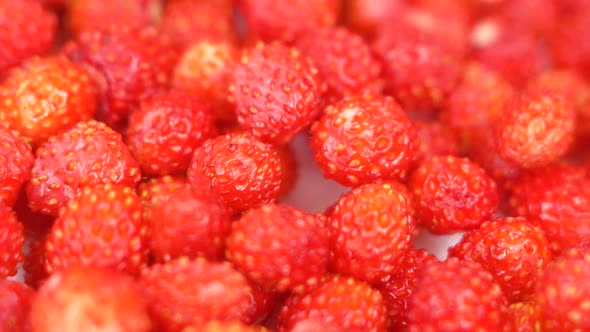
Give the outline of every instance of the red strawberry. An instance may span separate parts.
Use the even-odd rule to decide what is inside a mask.
[[[162,204],[175,192],[180,189],[190,186],[186,178],[182,177],[163,176],[163,177],[147,179],[141,182],[138,186],[137,192],[142,202],[143,210],[143,216],[144,222],[149,226],[152,222],[153,209],[157,206]]]
[[[279,144],[289,143],[293,136],[308,126],[321,111],[323,95],[328,87],[322,80],[318,71],[307,57],[302,56],[296,49],[286,47],[279,43],[265,44],[259,43],[255,47],[245,50],[240,61],[233,70],[233,78],[230,87],[230,99],[235,105],[240,126],[264,141]],[[256,1],[257,4],[265,1]]]
[[[314,159],[322,169],[326,177],[333,179],[344,185],[352,186],[372,182],[378,179],[386,180],[404,178],[413,161],[415,154],[414,142],[416,134],[412,123],[404,112],[393,98],[370,94],[365,94],[358,96],[350,96],[333,105],[328,106],[321,117],[313,125],[311,131],[311,146],[314,152]]]
[[[528,301],[530,302],[520,302],[512,303],[508,308],[508,313],[511,324],[506,330],[510,332],[538,332],[540,328],[539,311],[539,307],[536,302]]]
[[[17,220],[12,209],[0,205],[0,251],[3,255],[0,255],[0,278],[4,278],[8,276],[14,276],[17,272],[17,265],[23,261],[24,257],[22,252],[23,246],[25,240],[23,232],[23,226]]]
[[[293,327],[299,323],[310,319],[347,331],[386,332],[386,309],[381,294],[366,283],[350,278],[335,275],[326,277],[318,287],[306,293],[298,295],[290,295],[280,312],[277,331],[282,332],[292,331]]]
[[[188,169],[194,150],[198,147],[207,139],[214,136],[216,132],[213,117],[209,108],[204,102],[185,93],[174,91],[155,95],[142,101],[139,108],[130,114],[126,138],[129,150],[138,162],[145,174],[157,175],[183,174]]]
[[[155,205],[152,210],[150,228],[150,244],[153,254],[157,260],[164,261],[185,256],[190,258],[197,257],[204,257],[210,260],[219,260],[223,258],[224,252],[224,241],[231,228],[231,222],[229,213],[212,192],[203,187],[199,188],[183,187],[171,194],[169,198]]]
[[[508,218],[495,219],[484,223],[477,229],[467,232],[459,243],[449,249],[449,255],[465,260],[477,262],[493,275],[495,280],[511,303],[527,299],[534,289],[536,277],[551,260],[551,251],[547,240],[541,229],[534,226],[524,218]]]
[[[455,258],[451,258],[444,262],[438,263],[432,263],[425,267],[416,283],[414,294],[410,298],[408,314],[409,320],[408,332],[427,331],[437,331],[441,329],[445,331],[501,331],[507,323],[507,301],[498,285],[494,282],[491,274],[486,271],[477,263],[461,261]]]
[[[250,289],[245,278],[228,264],[208,262],[202,259],[190,260],[182,258],[165,264],[157,264],[145,269],[140,278],[149,307],[150,313],[157,330],[165,332],[180,331],[185,327],[195,324],[201,325],[212,320],[230,321],[242,318],[243,307],[248,306]]]
[[[231,133],[214,138],[207,141],[195,151],[188,173],[188,180],[194,186],[206,185],[211,187],[222,199],[225,204],[233,211],[243,211],[256,206],[276,200],[283,180],[283,173],[281,160],[276,148],[268,144],[263,143],[246,133]]]
[[[30,176],[30,170],[33,164],[34,157],[31,148],[20,135],[18,132],[8,128],[5,124],[0,122],[0,155],[0,205],[13,206],[17,199],[21,188]]]
[[[340,273],[353,276],[358,279],[373,282],[387,275],[398,272],[401,264],[411,246],[412,234],[415,228],[414,213],[410,194],[408,190],[403,184],[396,182],[392,182],[384,184],[370,184],[360,186],[341,197],[328,217],[328,226],[332,253],[331,265],[334,270]]]
[[[75,125],[79,121],[92,119],[97,109],[97,92],[94,83],[82,67],[63,57],[52,57],[43,59],[35,58],[12,72],[0,87],[0,101],[5,107],[0,110],[0,120],[6,121],[11,127],[19,131],[32,145],[37,146],[45,141],[51,136],[59,134]]]
[[[0,282],[0,331],[21,331],[23,332],[32,331],[31,324],[29,319],[31,306],[35,293],[31,288],[17,281],[2,279]]]
[[[73,267],[69,269],[55,273],[43,285],[33,301],[31,312],[31,320],[34,331],[44,332],[89,331],[109,330],[114,331],[145,332],[151,331],[151,325],[144,300],[137,282],[130,277],[111,270],[94,267]]]
[[[305,289],[317,285],[327,270],[329,251],[328,235],[325,226],[325,221],[314,215],[286,205],[267,204],[247,212],[237,221],[233,224],[231,232],[227,239],[227,256],[232,263],[251,280],[270,290],[281,292],[289,290],[300,292]]]
[[[36,156],[31,173],[31,179],[27,186],[27,194],[29,201],[29,206],[35,211],[40,211],[46,214],[57,216],[59,209],[65,206],[70,199],[74,198],[83,186],[105,183],[115,183],[134,187],[140,180],[141,175],[137,164],[124,144],[120,135],[102,123],[92,120],[85,122],[80,122],[73,128],[59,135],[51,138],[37,150]]]
[[[413,122],[417,133],[416,138],[416,151],[415,164],[419,165],[431,159],[436,156],[444,156],[448,155],[457,156],[459,155],[459,143],[454,131],[449,128],[440,122],[436,121],[424,121],[418,120]]]
[[[107,184],[107,185],[86,186],[77,197],[71,200],[54,223],[47,239],[46,250],[47,270],[51,272],[80,264],[109,268],[130,273],[134,273],[147,262],[147,228],[142,221],[142,209],[141,202],[132,189],[124,186]]]
[[[445,234],[477,228],[482,223],[490,218],[496,213],[499,203],[499,197],[496,184],[480,167],[467,159],[449,156],[444,157],[435,157],[421,165],[412,175],[410,182],[410,186],[415,198],[416,214],[419,224],[423,225],[430,231],[437,234]]]
[[[2,45],[2,51],[0,54],[0,75],[4,74],[9,68],[16,66],[26,59],[35,55],[40,55],[46,53],[51,47],[54,42],[57,28],[57,17],[51,12],[46,10],[38,3],[34,1],[24,0],[15,1],[13,0],[0,0],[0,9],[0,42]]]

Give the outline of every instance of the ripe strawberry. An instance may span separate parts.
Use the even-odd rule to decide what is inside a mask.
[[[423,331],[436,331],[440,329],[447,331],[501,331],[507,322],[507,301],[498,285],[494,282],[491,274],[486,271],[477,263],[462,261],[455,258],[451,258],[444,262],[438,263],[432,263],[425,267],[416,283],[414,295],[410,296],[408,314],[409,322],[408,331],[412,332]]]
[[[485,269],[491,273],[510,303],[527,299],[534,289],[536,277],[551,260],[551,251],[547,240],[541,229],[536,227],[524,218],[509,218],[499,218],[485,222],[477,229],[467,232],[459,243],[449,249],[449,255],[465,260],[479,263]]]
[[[42,286],[32,303],[31,320],[34,331],[47,332],[100,331],[99,330],[142,332],[151,331],[151,325],[144,300],[137,282],[128,276],[111,270],[94,267],[82,267],[78,266],[54,274]]]
[[[21,331],[26,332],[32,330],[29,318],[30,314],[31,306],[35,293],[33,290],[24,284],[13,280],[1,279],[0,282],[0,331]]]
[[[292,41],[308,30],[317,30],[322,27],[329,27],[335,25],[340,13],[340,1],[336,0],[296,0],[287,2],[270,0],[237,0],[236,4],[244,17],[247,26],[248,38],[254,40],[260,39],[266,42],[270,42],[275,40],[288,42]]]
[[[260,326],[253,326],[247,325],[238,321],[226,322],[218,321],[214,320],[216,321],[211,321],[206,324],[202,326],[194,327],[189,327],[182,330],[182,332],[269,332],[270,330]]]
[[[222,200],[231,210],[236,212],[248,210],[261,204],[273,202],[278,196],[283,177],[282,165],[277,149],[268,144],[263,143],[246,133],[231,133],[208,140],[200,147],[196,149],[188,172],[188,180],[194,186],[204,185],[209,186],[220,196]]]
[[[229,213],[214,194],[205,188],[183,187],[171,194],[169,198],[153,207],[150,228],[150,244],[152,253],[159,262],[186,256],[190,258],[197,257],[204,257],[210,260],[221,260],[224,255],[224,241],[231,229],[231,222]]]
[[[403,0],[343,0],[343,17],[345,25],[352,30],[365,36],[369,40],[373,39],[379,30],[381,26],[400,18],[407,9],[407,3]]]
[[[499,197],[496,184],[478,165],[464,158],[448,156],[444,157],[435,157],[421,165],[412,175],[410,182],[410,188],[414,194],[417,220],[430,231],[436,234],[445,234],[477,228],[480,224],[492,217],[497,211],[499,203]]]
[[[18,65],[26,59],[35,55],[41,55],[48,52],[54,42],[57,28],[57,17],[49,11],[44,9],[39,3],[27,0],[0,0],[0,24],[2,51],[0,55],[0,75],[3,75],[9,69]]]
[[[83,186],[105,183],[113,183],[134,186],[139,182],[141,175],[137,164],[124,144],[120,135],[102,123],[92,120],[84,122],[80,122],[74,127],[58,136],[52,137],[38,149],[31,173],[31,179],[27,186],[27,196],[32,210],[55,216],[60,208],[65,206],[69,200],[75,197]]]
[[[416,151],[415,164],[419,165],[431,159],[436,156],[444,156],[448,155],[457,156],[459,155],[459,143],[455,134],[456,133],[440,122],[436,121],[426,121],[418,120],[413,122],[417,133],[416,138]]]
[[[526,302],[516,302],[511,304],[508,308],[508,314],[510,322],[509,326],[506,330],[510,332],[538,332],[540,328],[539,313],[539,308],[536,302],[532,301]]]
[[[122,27],[109,29],[108,31],[96,30],[81,33],[76,40],[66,46],[65,51],[75,61],[85,64],[91,71],[98,85],[100,105],[97,118],[113,125],[124,121],[131,110],[137,107],[139,102],[144,98],[154,93],[168,88],[177,58],[177,51],[170,40],[160,35],[155,28],[134,28]]]
[[[0,88],[0,103],[5,106],[0,110],[0,120],[4,121],[17,130],[34,146],[38,146],[50,137],[58,134],[70,128],[80,121],[92,119],[97,109],[97,92],[94,83],[82,67],[63,57],[52,57],[42,59],[36,58],[29,61],[19,68],[11,72]]]
[[[342,27],[336,28],[325,28],[318,31],[311,31],[302,35],[295,44],[298,49],[312,61],[328,85],[327,98],[335,102],[350,94],[365,91],[378,93],[381,89],[380,74],[380,65],[371,52],[368,44],[359,36]]]
[[[244,307],[249,304],[248,296],[251,290],[245,278],[228,264],[208,262],[202,259],[192,260],[182,258],[163,264],[157,264],[145,269],[140,278],[148,304],[151,317],[157,330],[165,332],[180,331],[185,327],[195,324],[199,326],[211,320],[231,321],[240,319]]]
[[[311,319],[347,331],[386,332],[386,309],[381,294],[366,283],[350,278],[334,275],[328,275],[318,287],[306,293],[297,295],[290,295],[280,312],[277,331],[282,332],[292,331],[293,327],[299,323]]]
[[[236,122],[236,113],[229,101],[227,91],[231,81],[232,73],[232,69],[238,57],[238,52],[232,45],[226,42],[216,42],[202,41],[191,45],[183,54],[175,67],[173,80],[172,84],[174,88],[193,94],[201,99],[211,105],[215,117],[218,122],[231,124]]]
[[[404,178],[413,161],[415,154],[414,142],[416,135],[412,122],[393,98],[370,94],[350,96],[333,105],[328,106],[321,117],[313,125],[311,131],[311,146],[314,152],[314,159],[322,169],[326,177],[333,179],[344,185],[351,186],[372,182],[378,179],[386,180]]]
[[[163,177],[146,179],[139,184],[138,187],[137,192],[142,202],[143,210],[143,220],[147,225],[151,225],[153,218],[153,211],[155,207],[164,203],[175,192],[180,189],[190,186],[186,178],[182,177],[164,176]]]
[[[584,331],[590,329],[590,309],[588,305],[588,299],[590,296],[590,286],[587,281],[590,276],[590,257],[568,257],[566,256],[558,259],[548,266],[540,275],[537,279],[535,297],[539,306],[539,310],[540,330],[545,331]]]
[[[141,202],[132,189],[121,185],[105,184],[107,185],[85,186],[77,197],[73,198],[63,210],[53,225],[48,237],[46,245],[46,261],[48,273],[77,265],[91,265],[113,269],[133,274],[146,263],[147,255],[147,227],[142,221],[142,209]]]
[[[529,168],[544,166],[556,160],[565,154],[573,141],[575,118],[575,112],[572,107],[563,97],[546,92],[539,93],[524,93],[515,97],[507,104],[505,109],[500,115],[495,125],[496,147],[499,154],[508,161],[513,162],[522,167]]]
[[[233,76],[230,88],[230,99],[235,105],[240,126],[264,141],[279,144],[287,143],[299,132],[309,125],[314,118],[320,113],[322,105],[322,98],[328,87],[322,80],[318,71],[307,57],[302,56],[296,49],[290,48],[278,43],[266,44],[258,43],[255,47],[245,50],[240,61],[233,70]]]
[[[14,276],[17,272],[17,265],[23,261],[24,257],[22,252],[23,246],[25,240],[23,232],[23,226],[17,220],[11,208],[0,205],[0,251],[3,255],[0,255],[0,278],[4,278],[8,276]]]
[[[332,253],[331,264],[333,270],[343,274],[350,275],[358,279],[373,282],[387,275],[398,272],[401,264],[411,246],[412,234],[415,228],[414,213],[410,193],[404,185],[398,182],[391,182],[383,184],[369,184],[360,186],[341,197],[328,217],[328,226]]]
[[[280,292],[291,290],[298,292],[317,285],[327,270],[329,251],[328,235],[324,220],[314,215],[287,205],[281,205],[267,204],[255,209],[249,210],[237,221],[233,224],[231,232],[227,239],[227,257],[245,276],[269,290]]]
[[[0,205],[13,206],[17,199],[20,190],[23,185],[29,178],[29,172],[33,163],[34,158],[31,147],[25,141],[18,132],[7,127],[4,123],[0,122],[0,155]]]
[[[208,105],[187,93],[172,91],[170,92],[157,94],[142,101],[139,108],[130,114],[126,138],[129,150],[138,162],[145,174],[154,175],[165,175],[185,173],[189,166],[194,150],[198,147],[207,139],[213,137],[216,133],[214,120]]]
[[[429,264],[433,262],[438,262],[437,258],[423,249],[416,249],[412,248],[408,252],[396,273],[388,275],[384,277],[376,283],[384,298],[388,311],[390,330],[403,330],[407,325],[407,319],[408,302],[412,295],[416,290],[416,282],[422,270]]]
[[[546,236],[554,253],[558,253],[570,248],[576,247],[584,237],[590,234],[590,190],[590,180],[585,170],[577,166],[561,163],[530,171],[520,176],[513,186],[509,200],[512,215],[522,216],[542,229]]]

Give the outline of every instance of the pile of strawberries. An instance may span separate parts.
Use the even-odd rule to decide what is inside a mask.
[[[513,331],[590,331],[590,89],[590,0],[0,0],[0,331],[258,332]],[[292,149],[294,137],[307,142],[325,178],[350,189],[321,214],[284,203],[301,172]],[[414,244],[419,232],[437,235],[464,233],[444,261]]]

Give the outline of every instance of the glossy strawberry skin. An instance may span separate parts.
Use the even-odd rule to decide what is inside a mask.
[[[22,252],[25,239],[23,232],[23,225],[18,222],[12,209],[0,205],[0,249],[3,254],[0,258],[0,277],[3,278],[16,275],[17,271],[17,265],[24,260],[23,252]]]
[[[311,145],[316,163],[321,167],[326,177],[333,179],[344,185],[351,186],[372,182],[378,179],[388,180],[404,178],[412,164],[415,154],[414,142],[416,133],[412,123],[404,112],[393,98],[370,94],[347,97],[332,106],[328,106],[321,117],[314,124],[311,129]]]
[[[290,48],[279,43],[264,44],[259,43],[254,47],[244,51],[239,62],[233,70],[233,76],[230,88],[230,100],[235,104],[238,122],[242,128],[247,130],[260,139],[275,144],[283,144],[289,142],[293,136],[309,125],[320,113],[327,86],[310,60],[294,48]]]
[[[7,206],[13,206],[17,199],[20,190],[30,177],[30,170],[33,164],[34,157],[30,145],[25,142],[18,132],[9,128],[1,122],[0,127],[0,146],[3,146],[0,150],[0,186],[0,203]]]
[[[105,183],[115,183],[134,187],[140,180],[141,174],[137,164],[124,144],[120,135],[101,122],[91,121],[81,122],[74,127],[58,136],[53,137],[38,148],[31,173],[31,179],[27,186],[27,196],[32,210],[55,216],[60,208],[66,205],[69,200],[75,197],[83,186]]]
[[[29,318],[30,314],[31,306],[35,293],[31,288],[17,281],[2,279],[0,282],[0,328],[4,331],[22,331],[26,332],[32,330]]]

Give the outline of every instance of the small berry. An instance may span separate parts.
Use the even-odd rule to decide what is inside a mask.
[[[12,209],[0,205],[0,278],[17,275],[17,265],[23,261],[24,257],[22,252],[25,239],[23,232],[23,225],[18,222]]]
[[[21,189],[30,176],[30,170],[33,164],[34,158],[31,147],[25,141],[18,132],[8,128],[5,124],[0,122],[0,205],[13,206],[16,201]]]
[[[0,279],[0,331],[20,331],[25,332],[32,331],[30,320],[30,314],[31,306],[35,293],[33,290],[24,284],[16,281],[5,279]]]

